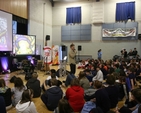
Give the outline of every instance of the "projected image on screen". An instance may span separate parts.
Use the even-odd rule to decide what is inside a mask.
[[[0,47],[5,47],[3,48],[7,47],[7,40],[6,42],[7,36],[7,20],[3,18],[0,17]]]
[[[30,54],[35,54],[35,36],[21,35],[15,35],[14,38],[14,48],[15,54],[19,55]]]
[[[12,15],[4,12],[0,11],[0,51],[12,51]]]

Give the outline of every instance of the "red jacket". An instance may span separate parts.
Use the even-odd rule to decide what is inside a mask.
[[[68,100],[68,101],[74,112],[80,112],[82,109],[85,102],[84,101],[84,92],[83,88],[82,88],[79,86],[71,86],[71,87],[67,89],[66,93],[66,97]]]

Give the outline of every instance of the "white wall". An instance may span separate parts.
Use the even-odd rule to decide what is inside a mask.
[[[52,7],[50,2],[48,1],[50,0],[29,0],[29,30],[28,34],[32,35],[36,35],[36,44],[41,45],[41,53],[43,56],[43,49],[42,49],[44,45],[43,40],[45,40],[45,36],[48,35],[50,35],[50,39],[51,39],[49,42],[48,40],[48,45],[50,46],[52,45]]]
[[[76,45],[76,49],[78,45],[82,45],[82,50],[80,53],[80,54],[87,55],[91,55],[95,58],[97,58],[97,50],[101,48],[103,53],[103,59],[109,59],[113,57],[113,55],[117,54],[120,55],[120,51],[122,48],[126,48],[128,51],[132,48],[136,47],[139,52],[140,55],[141,53],[141,41],[102,41],[101,32],[101,25],[96,25],[92,24],[92,40],[89,42],[61,42],[61,27],[62,25],[66,25],[66,8],[69,7],[77,6],[81,6],[82,12],[82,23],[80,24],[91,24],[92,12],[93,2],[91,1],[82,1],[84,2],[70,3],[56,3],[54,8],[53,9],[52,14],[53,12],[52,23],[53,23],[52,30],[52,36],[53,38],[52,43],[55,44],[59,44],[57,45],[63,44],[67,45],[69,47],[70,44],[73,43]],[[104,22],[107,23],[111,23],[115,22],[115,13],[116,3],[119,2],[132,1],[130,0],[103,0],[104,2]],[[139,23],[139,31],[137,32],[141,33],[141,17],[140,13],[141,7],[140,9],[141,0],[135,0],[136,2],[136,21],[140,22]]]

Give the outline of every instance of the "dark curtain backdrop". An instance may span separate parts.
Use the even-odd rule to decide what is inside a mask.
[[[74,7],[70,8],[65,9],[67,10],[66,13],[67,13],[66,16],[66,22],[67,24],[74,23],[81,23],[81,7]]]
[[[117,3],[116,6],[116,21],[127,21],[128,19],[135,20],[135,2],[127,2],[123,3]]]

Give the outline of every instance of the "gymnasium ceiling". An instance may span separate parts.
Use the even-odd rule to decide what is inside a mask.
[[[55,4],[55,3],[60,2],[66,2],[64,3],[70,2],[74,2],[87,1],[101,1],[99,0],[49,0],[51,3],[53,7]]]

